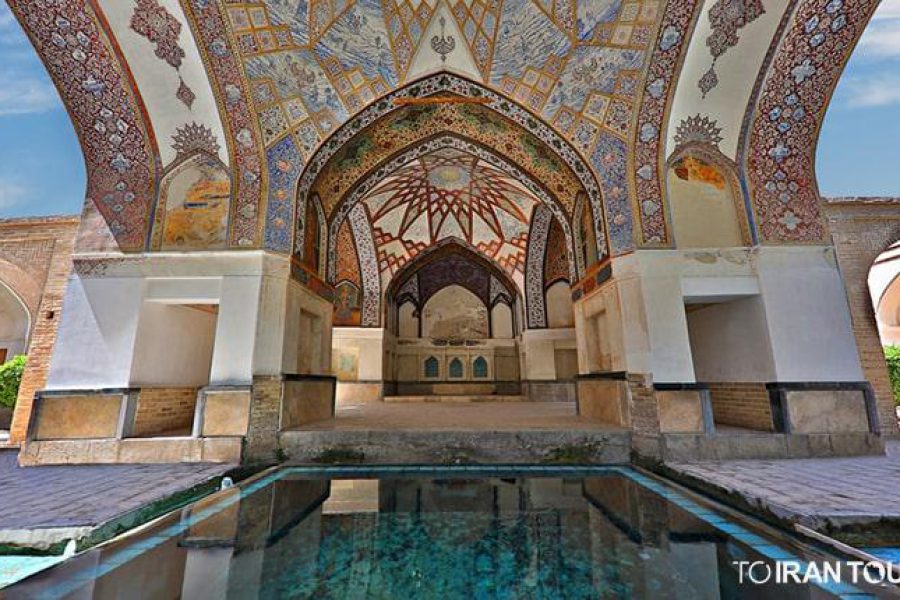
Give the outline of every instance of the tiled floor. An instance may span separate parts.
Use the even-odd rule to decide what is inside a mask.
[[[300,428],[304,430],[326,431],[349,430],[477,430],[588,430],[597,431],[618,429],[611,426],[591,422],[576,415],[574,402],[477,402],[465,403],[405,402],[401,403],[374,403],[337,409],[335,419],[314,423]]]
[[[857,523],[881,518],[900,519],[900,441],[888,441],[886,456],[777,460],[744,460],[667,465],[691,477],[702,479],[727,492],[736,492],[752,504],[762,507],[775,514],[815,527],[827,520],[839,524]]]
[[[16,450],[0,450],[0,530],[60,527],[78,527],[99,525],[151,502],[164,498],[226,472],[232,466],[217,464],[180,464],[47,466],[20,468],[16,462]]]

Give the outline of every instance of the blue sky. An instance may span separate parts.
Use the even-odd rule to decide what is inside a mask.
[[[79,145],[70,120],[41,62],[4,1],[0,0],[0,217],[70,213],[79,213],[85,192],[85,169]]]
[[[897,142],[900,137],[900,0],[883,0],[863,35],[837,87],[821,130],[817,156],[817,174],[821,195],[826,196],[900,196],[900,149]]]
[[[0,217],[79,213],[85,190],[85,175],[82,155],[70,120],[40,61],[4,1],[0,0]],[[826,196],[857,195],[900,195],[900,172],[896,139],[900,139],[900,0],[883,0],[874,19],[867,29],[840,82],[822,129],[817,158],[817,172],[821,193]]]

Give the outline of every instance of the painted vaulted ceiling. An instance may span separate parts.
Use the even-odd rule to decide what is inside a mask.
[[[261,247],[290,252],[294,226],[293,198],[301,171],[337,128],[380,98],[420,78],[443,71],[459,74],[522,105],[568,140],[600,181],[613,255],[641,246],[670,246],[663,163],[684,142],[706,144],[736,163],[746,204],[752,207],[753,238],[762,243],[807,243],[825,240],[813,167],[818,128],[845,61],[877,4],[877,0],[253,0],[9,0],[62,93],[81,139],[89,173],[83,248],[148,249],[159,239],[176,247]],[[201,227],[183,216],[185,209],[206,210]],[[167,197],[182,188],[200,200],[190,204]],[[414,178],[419,194],[428,178]],[[406,170],[428,169],[420,162]]]
[[[378,184],[363,200],[368,209],[378,252],[380,269],[392,274],[427,247],[447,238],[460,239],[494,260],[511,275],[524,273],[525,251],[533,207],[539,200],[519,182],[497,168],[463,151],[447,148],[423,156],[402,167]]]

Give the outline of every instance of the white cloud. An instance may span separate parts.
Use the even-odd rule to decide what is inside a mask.
[[[40,113],[57,108],[61,104],[56,91],[49,81],[13,70],[4,72],[0,71],[0,117],[7,115]]]
[[[0,211],[10,209],[24,199],[26,194],[26,188],[12,181],[0,179]]]
[[[873,16],[873,21],[900,18],[900,0],[882,0],[879,6]]]
[[[58,95],[37,56],[5,2],[0,1],[0,66],[0,117],[7,115],[41,113],[60,106]]]
[[[889,18],[891,19],[874,20],[870,23],[860,39],[857,52],[864,58],[883,58],[900,57],[900,18]]]
[[[843,90],[848,106],[853,107],[878,107],[896,104],[900,104],[900,73],[884,73],[860,77],[852,77],[846,81]]]

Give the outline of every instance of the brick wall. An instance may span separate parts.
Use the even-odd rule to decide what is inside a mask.
[[[252,388],[249,426],[244,455],[242,458],[244,462],[272,462],[277,458],[276,451],[278,444],[278,431],[280,420],[282,389],[283,383],[281,377],[255,377]]]
[[[774,431],[769,395],[765,383],[747,382],[709,383],[714,420],[717,425],[727,425],[765,431]]]
[[[167,432],[177,432],[183,435],[185,430],[189,433],[193,423],[198,387],[176,387],[174,388],[142,388],[139,394],[132,432],[132,436],[139,437],[156,435]]]
[[[886,198],[848,199],[831,199],[824,202],[825,213],[831,230],[839,266],[845,283],[853,328],[865,377],[872,385],[875,392],[881,429],[884,434],[895,436],[899,433],[890,384],[867,281],[870,268],[878,256],[900,237],[900,199]]]
[[[0,220],[0,280],[22,298],[31,315],[31,327],[27,362],[11,426],[10,437],[12,442],[23,441],[27,429],[34,393],[45,386],[66,286],[71,268],[71,255],[78,224],[78,217],[48,217],[44,218],[9,219]]]
[[[658,460],[662,455],[659,443],[660,437],[659,412],[654,389],[649,375],[636,373],[629,373],[627,379],[629,390],[629,406],[632,430],[632,442],[633,450],[645,457]]]

